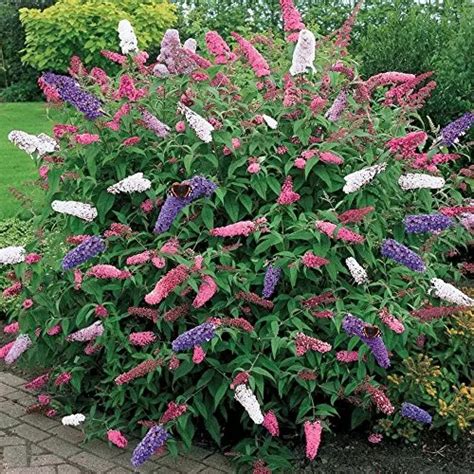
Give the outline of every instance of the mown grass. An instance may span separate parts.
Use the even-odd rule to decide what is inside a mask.
[[[46,104],[41,102],[33,103],[0,103],[0,220],[17,215],[23,211],[20,202],[10,193],[9,188],[14,187],[31,199],[36,209],[42,205],[42,191],[32,185],[32,181],[36,180],[38,176],[35,164],[26,153],[18,149],[8,141],[7,135],[10,131],[17,129],[33,134],[37,134],[42,132],[50,134],[54,123],[51,117],[55,115],[54,111],[48,111]]]

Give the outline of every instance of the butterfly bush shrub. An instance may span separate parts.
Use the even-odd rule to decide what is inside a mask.
[[[132,433],[144,437],[130,460],[135,467],[143,463],[158,449],[177,453],[179,440],[187,447],[204,431],[220,447],[232,446],[239,464],[255,463],[255,469],[289,469],[295,442],[305,447],[308,459],[317,459],[318,448],[331,429],[361,425],[380,431],[399,426],[442,426],[437,398],[415,390],[398,390],[397,379],[410,362],[415,369],[423,352],[420,339],[427,337],[428,357],[437,358],[450,316],[474,302],[456,287],[462,275],[445,254],[470,240],[465,220],[474,210],[464,197],[465,177],[457,172],[465,161],[463,148],[417,128],[413,119],[434,85],[429,76],[390,72],[362,79],[345,51],[357,10],[331,38],[317,38],[306,29],[292,2],[281,0],[287,43],[264,36],[223,38],[216,32],[208,32],[197,50],[194,39],[182,43],[176,30],[165,33],[157,60],[147,62],[128,25],[120,30],[121,52],[108,57],[122,65],[121,74],[111,78],[104,70],[87,72],[75,57],[70,78],[48,73],[39,80],[49,100],[64,104],[64,123],[54,126],[56,149],[37,158],[51,207],[44,210],[41,223],[45,232],[59,231],[67,250],[62,253],[54,246],[39,259],[28,257],[35,249],[31,244],[14,268],[14,283],[26,304],[12,318],[19,322],[18,337],[29,338],[13,355],[51,369],[28,386],[51,394],[47,404],[37,404],[30,409],[64,415],[84,413],[86,433],[123,447]],[[459,339],[451,349],[454,356],[467,345]],[[8,263],[14,251],[6,249],[2,258]]]

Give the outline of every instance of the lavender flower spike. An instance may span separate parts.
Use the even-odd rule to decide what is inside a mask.
[[[25,334],[20,334],[16,339],[4,359],[6,364],[9,365],[16,361],[32,344],[32,342],[29,336]]]
[[[381,248],[381,254],[401,264],[414,271],[419,272],[424,272],[426,269],[425,265],[423,261],[414,251],[392,239],[387,239],[383,241]]]
[[[191,349],[202,344],[211,340],[215,335],[215,326],[210,323],[204,323],[197,326],[192,329],[187,331],[183,333],[175,339],[172,343],[172,347],[173,351],[177,352]]]
[[[405,231],[408,233],[417,233],[438,232],[446,229],[450,227],[454,224],[453,220],[449,217],[438,213],[430,214],[410,215],[406,216],[403,222],[405,226]]]
[[[84,114],[86,119],[92,120],[96,119],[102,115],[101,108],[101,103],[99,99],[93,95],[83,90],[77,81],[70,77],[63,75],[59,75],[52,73],[46,73],[41,77],[47,84],[55,88],[62,100],[67,102]]]
[[[154,132],[157,136],[161,138],[165,138],[170,132],[170,127],[162,122],[155,116],[149,112],[145,108],[141,112],[142,118],[145,125],[148,129]]]
[[[133,452],[131,460],[131,464],[135,467],[142,466],[156,451],[158,449],[164,445],[170,436],[162,426],[163,425],[156,425],[151,427],[145,436],[137,446]]]
[[[271,297],[275,290],[281,276],[281,268],[276,267],[270,264],[267,268],[265,273],[264,280],[264,284],[262,292],[262,296],[267,299]]]
[[[462,116],[449,124],[440,131],[441,139],[441,144],[448,146],[451,146],[455,144],[459,141],[459,137],[465,134],[474,124],[474,113],[468,112]]]
[[[325,116],[329,121],[334,122],[338,120],[347,106],[348,102],[347,97],[347,91],[343,89],[336,98],[328,111],[326,112]]]
[[[410,403],[404,402],[401,408],[401,415],[404,417],[420,422],[420,423],[431,424],[432,420],[432,416],[426,411],[422,409],[417,406]]]
[[[187,197],[178,197],[171,195],[167,196],[166,200],[162,206],[154,228],[154,233],[159,234],[167,231],[171,226],[173,222],[181,210],[195,200],[202,197],[210,197],[217,188],[217,185],[203,176],[195,176],[184,183],[189,185],[191,191]]]
[[[342,327],[347,334],[351,336],[357,336],[369,347],[379,366],[386,368],[390,367],[390,362],[387,350],[383,341],[380,335],[373,337],[367,337],[363,328],[369,326],[360,319],[348,313],[343,320]]]
[[[75,248],[66,254],[62,262],[62,266],[64,270],[68,270],[73,268],[87,261],[102,252],[105,251],[106,247],[104,241],[98,236],[92,236],[80,244]]]

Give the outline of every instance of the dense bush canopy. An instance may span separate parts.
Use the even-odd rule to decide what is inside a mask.
[[[41,80],[49,100],[67,103],[63,124],[55,126],[55,140],[14,131],[9,138],[34,157],[40,168],[51,207],[43,210],[42,231],[57,237],[40,258],[34,247],[2,249],[0,262],[14,264],[14,292],[26,301],[12,319],[19,324],[16,342],[2,353],[9,364],[19,357],[51,369],[29,387],[51,392],[51,405],[31,408],[68,415],[84,414],[87,433],[113,440],[139,431],[149,432],[133,454],[132,463],[137,466],[162,445],[176,453],[179,439],[188,447],[198,432],[206,431],[219,446],[232,446],[243,466],[262,458],[255,468],[289,469],[293,449],[302,437],[308,459],[316,458],[322,432],[367,424],[376,440],[381,433],[413,439],[429,423],[456,435],[467,429],[472,393],[466,386],[469,332],[456,325],[456,315],[474,301],[456,287],[462,275],[445,254],[468,241],[473,208],[462,195],[471,185],[459,171],[465,164],[464,148],[457,143],[474,119],[470,113],[432,137],[411,122],[434,86],[429,76],[391,72],[363,79],[346,53],[357,9],[332,37],[315,41],[289,0],[281,0],[287,43],[257,34],[250,41],[234,33],[228,44],[215,32],[206,33],[207,53],[195,53],[192,39],[182,45],[176,30],[166,32],[156,64],[144,65],[145,55],[137,50],[108,56],[123,66],[116,78],[100,70],[88,71],[76,57],[71,63],[72,78],[47,72]],[[121,37],[122,52],[136,41],[128,28]],[[452,385],[460,395],[459,402],[452,399]]]
[[[174,24],[176,19],[174,6],[167,0],[128,0],[124,2],[109,0],[60,0],[50,7],[43,10],[25,8],[20,10],[20,18],[26,34],[26,50],[22,58],[24,62],[40,71],[47,69],[66,70],[71,55],[79,55],[87,65],[93,63],[97,66],[105,64],[105,59],[100,57],[100,50],[114,49],[116,36],[116,26],[121,19],[126,18],[133,22],[144,48],[159,42],[165,30]]]

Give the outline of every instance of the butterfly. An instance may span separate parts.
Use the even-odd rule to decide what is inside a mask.
[[[192,191],[192,189],[189,183],[185,182],[180,183],[176,182],[174,183],[173,183],[170,189],[170,194],[175,197],[178,198],[188,198]]]
[[[363,332],[364,336],[370,339],[372,339],[380,336],[381,332],[379,328],[377,326],[367,325],[363,328]]]

